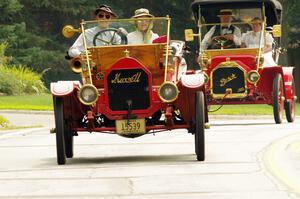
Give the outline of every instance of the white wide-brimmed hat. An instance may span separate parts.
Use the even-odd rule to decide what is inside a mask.
[[[144,8],[140,8],[140,9],[135,10],[135,15],[131,17],[133,18],[148,17],[155,17],[151,14],[150,14],[149,10]]]

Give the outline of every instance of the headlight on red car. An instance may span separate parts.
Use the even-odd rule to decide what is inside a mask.
[[[96,87],[90,84],[87,84],[80,88],[79,93],[79,98],[80,102],[86,105],[90,105],[94,104],[97,100],[99,95]]]
[[[260,77],[259,73],[255,70],[253,70],[249,72],[247,76],[247,78],[248,82],[253,84],[257,83],[260,78]]]
[[[163,102],[167,102],[167,103],[175,101],[177,99],[179,92],[177,87],[174,83],[170,82],[164,82],[160,87],[158,91],[158,94],[160,98]]]

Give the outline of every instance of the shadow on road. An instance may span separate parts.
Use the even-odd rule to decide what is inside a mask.
[[[89,164],[108,164],[113,163],[111,164],[119,163],[123,164],[138,163],[153,163],[157,162],[162,163],[170,163],[174,162],[179,163],[186,163],[197,162],[196,160],[196,156],[192,154],[181,154],[179,155],[153,155],[123,156],[101,157],[76,157],[69,159],[67,159],[67,163],[68,165]],[[51,164],[56,163],[56,159],[49,159],[49,164]]]

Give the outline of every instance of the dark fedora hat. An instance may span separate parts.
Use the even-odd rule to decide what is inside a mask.
[[[112,10],[110,6],[106,5],[103,4],[103,5],[98,6],[96,10],[94,12],[95,16],[96,15],[101,11],[103,11],[109,13],[114,17],[117,18],[117,16]]]

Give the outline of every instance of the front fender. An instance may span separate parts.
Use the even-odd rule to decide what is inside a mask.
[[[294,83],[293,74],[294,67],[284,67],[282,68],[283,72],[283,78],[284,82],[285,94],[286,101],[289,101],[294,99],[295,93],[296,92],[294,87],[295,87]]]
[[[203,86],[205,82],[205,77],[203,73],[195,73],[197,72],[191,73],[187,72],[183,74],[182,75],[180,81],[182,85],[183,86],[187,88],[194,88],[192,89],[198,88]]]
[[[180,91],[178,99],[176,102],[177,109],[178,107],[180,111],[182,116],[187,123],[193,122],[194,124],[195,120],[195,114],[196,106],[195,108],[196,103],[195,99],[196,95],[196,92],[201,91],[205,94],[205,77],[203,73],[194,71],[187,71],[187,72],[183,74],[178,84],[179,91]],[[208,116],[206,98],[205,96],[205,119],[204,117],[205,122],[208,122]]]
[[[50,89],[53,96],[66,96],[73,92],[75,88],[76,89],[79,89],[81,85],[79,81],[57,81],[59,82],[54,82],[50,84]]]

